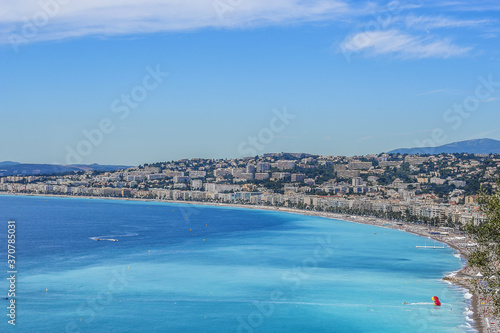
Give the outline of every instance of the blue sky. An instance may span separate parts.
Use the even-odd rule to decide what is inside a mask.
[[[240,157],[249,152],[307,152],[326,155],[351,155],[377,153],[403,147],[439,145],[455,141],[486,137],[500,139],[500,4],[496,1],[437,1],[379,2],[375,1],[281,0],[274,1],[252,0],[87,1],[47,0],[43,2],[22,0],[4,5],[0,11],[0,160],[40,163],[68,163],[137,164],[193,157],[227,158]],[[286,114],[290,117],[276,122],[276,114]]]

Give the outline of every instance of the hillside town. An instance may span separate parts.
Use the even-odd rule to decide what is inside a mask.
[[[0,191],[4,193],[133,198],[168,201],[187,201],[242,204],[296,208],[300,209],[379,217],[393,220],[428,223],[443,226],[462,225],[470,221],[481,222],[485,219],[478,206],[476,194],[481,187],[486,191],[495,190],[500,174],[500,155],[454,154],[424,155],[380,154],[350,157],[340,156],[321,156],[303,153],[269,153],[261,156],[233,159],[206,159],[198,158],[156,163],[112,172],[91,171],[62,174],[21,176],[0,176]]]

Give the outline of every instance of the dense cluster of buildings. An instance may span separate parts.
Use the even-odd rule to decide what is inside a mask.
[[[119,197],[182,201],[201,201],[293,207],[303,209],[329,211],[360,215],[370,215],[399,220],[420,221],[441,224],[463,224],[472,220],[482,221],[484,217],[478,207],[476,194],[481,185],[488,190],[495,190],[500,173],[500,155],[445,154],[425,156],[382,154],[350,157],[340,156],[322,156],[300,153],[278,153],[237,159],[196,159],[157,163],[113,172],[83,172],[60,175],[12,176],[0,177],[0,191],[11,193],[68,195],[75,196]]]

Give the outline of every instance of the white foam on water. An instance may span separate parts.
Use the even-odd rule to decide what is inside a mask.
[[[467,322],[464,324],[459,326],[460,329],[462,329],[462,332],[471,332],[477,333],[478,331],[468,322]]]
[[[138,236],[138,234],[136,233],[126,233],[128,234],[116,235],[111,235],[101,236],[89,237],[89,239],[91,239],[95,241],[98,239],[102,241],[116,241],[117,238],[125,237],[129,237]]]
[[[430,302],[418,302],[414,303],[410,303],[410,305],[434,305],[434,303]]]
[[[452,272],[445,276],[448,277],[455,277],[457,275],[458,271],[453,271],[455,272]]]

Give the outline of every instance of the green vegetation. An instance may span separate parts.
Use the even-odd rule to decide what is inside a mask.
[[[483,276],[477,285],[479,291],[491,297],[494,305],[496,314],[500,314],[500,193],[488,194],[486,190],[481,189],[479,193],[479,201],[481,209],[487,217],[487,222],[477,225],[472,222],[465,227],[467,231],[478,244],[477,249],[469,255],[469,262],[471,266],[478,268]]]

